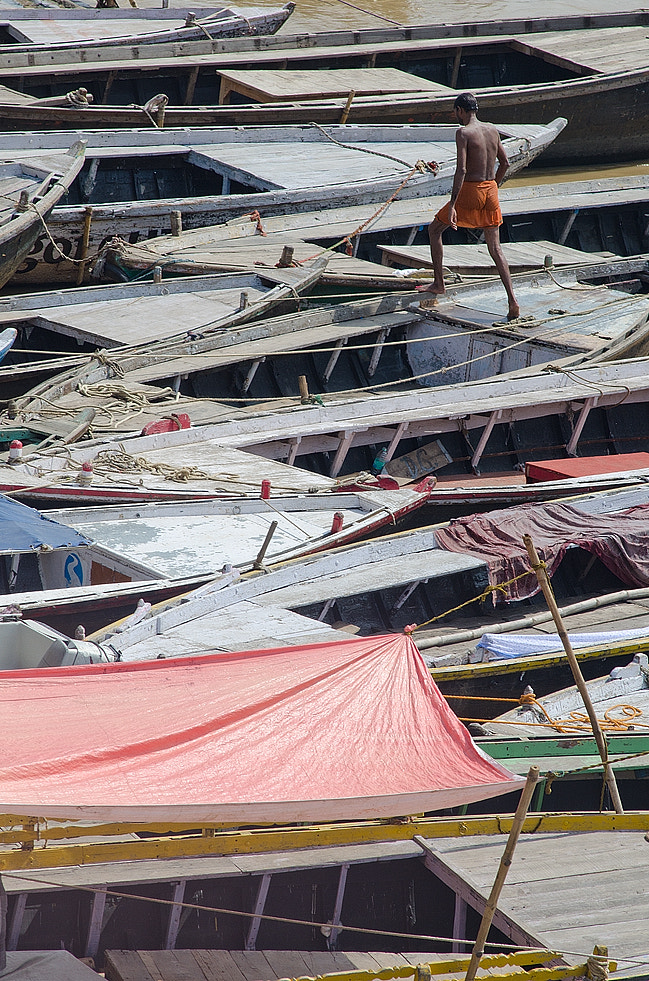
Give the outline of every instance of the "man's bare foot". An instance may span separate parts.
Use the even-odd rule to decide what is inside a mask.
[[[520,308],[517,303],[509,306],[509,312],[508,310],[507,320],[511,321],[519,318],[520,314]]]
[[[434,282],[429,285],[421,285],[416,287],[416,291],[424,293],[428,293],[436,295],[442,295],[445,293],[445,289],[444,285],[440,286],[436,285]]]

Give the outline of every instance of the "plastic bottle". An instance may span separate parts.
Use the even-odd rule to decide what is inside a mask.
[[[383,447],[377,454],[370,468],[370,472],[375,476],[379,476],[382,472],[386,464],[387,456],[388,452],[386,447]]]

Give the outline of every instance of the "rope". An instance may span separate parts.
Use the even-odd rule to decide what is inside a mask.
[[[434,169],[429,167],[424,161],[418,160],[414,165],[397,157],[388,154],[351,144],[347,144],[337,140],[332,136],[319,124],[312,121],[308,125],[317,129],[329,140],[339,147],[384,158],[408,168],[412,168],[423,173],[428,169],[435,173]]]
[[[168,97],[164,94],[158,94],[150,99],[144,106],[136,104],[131,104],[126,108],[138,109],[145,113],[155,128],[161,128],[152,115],[152,112],[156,112],[165,109],[168,103]]]
[[[481,601],[498,592],[502,592],[506,597],[506,587],[523,578],[533,573],[533,569],[529,569],[524,572],[502,583],[491,585],[485,588],[482,593],[458,605],[419,624],[411,624],[404,627],[404,633],[409,636],[416,631],[429,624],[437,621],[473,603]]]
[[[177,467],[161,462],[154,462],[142,456],[134,456],[124,451],[103,450],[99,452],[93,461],[93,470],[107,477],[109,471],[124,473],[139,473],[148,472],[162,477],[167,480],[185,484],[191,480],[207,480],[212,481],[225,479],[227,481],[239,481],[239,477],[235,474],[213,475],[193,466]]]
[[[572,711],[565,720],[553,719],[544,706],[532,694],[523,694],[520,699],[521,705],[528,705],[538,710],[545,717],[547,726],[561,733],[592,731],[592,727],[587,713],[576,710]],[[598,720],[603,731],[612,732],[624,732],[634,728],[634,723],[643,714],[642,710],[633,705],[621,704],[612,707],[605,711],[603,718]],[[622,713],[622,718],[616,718],[613,714],[618,711]],[[544,723],[532,723],[532,725],[545,725]],[[517,724],[525,725],[521,719]]]
[[[86,264],[100,255],[103,249],[82,259],[75,259],[62,251],[55,241],[49,229],[44,217],[32,201],[29,206],[35,211],[52,246],[61,258],[76,265],[81,265]]]
[[[138,408],[142,409],[156,403],[169,400],[178,401],[180,395],[170,388],[160,389],[152,398],[141,392],[137,391],[117,382],[99,382],[88,385],[79,384],[76,392],[85,397],[112,398]]]
[[[612,408],[619,406],[630,396],[631,392],[629,386],[617,384],[617,385],[601,382],[597,385],[589,382],[580,377],[575,370],[573,370],[552,364],[543,366],[544,371],[564,374],[578,383],[597,391],[601,396],[605,393],[601,390],[605,388],[616,390],[621,387],[625,390],[625,394],[620,402],[616,403]]]

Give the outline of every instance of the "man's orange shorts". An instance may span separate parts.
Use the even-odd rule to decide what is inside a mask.
[[[464,182],[456,201],[457,223],[458,227],[480,228],[500,226],[503,221],[498,196],[498,188],[495,180],[479,182]],[[450,207],[450,201],[437,213],[436,218],[445,224],[450,225],[449,213]]]

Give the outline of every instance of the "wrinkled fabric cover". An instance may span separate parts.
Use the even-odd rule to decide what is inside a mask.
[[[36,510],[0,494],[0,552],[12,553],[38,549],[43,545],[53,548],[75,547],[92,544],[88,538],[69,527],[48,518]]]
[[[456,519],[447,527],[435,532],[439,546],[450,551],[465,553],[485,561],[488,565],[490,584],[496,585],[507,581],[529,569],[529,561],[523,542],[523,534],[530,534],[540,558],[546,562],[549,576],[553,575],[568,547],[577,546],[595,555],[627,585],[637,587],[649,585],[649,505],[641,505],[616,513],[592,515],[566,504],[549,503],[544,505],[526,504],[488,514],[478,514]],[[506,599],[513,600],[530,597],[540,590],[534,573],[507,586]]]
[[[409,814],[454,806],[519,789],[523,781],[478,750],[435,686],[412,639],[400,634],[281,649],[199,656],[174,660],[9,672],[0,674],[0,810],[5,813],[98,820],[280,822],[358,819]]]
[[[484,652],[483,660],[512,659],[563,650],[563,643],[557,634],[550,635],[500,634],[485,633],[475,647]],[[649,626],[641,629],[584,633],[568,633],[571,646],[575,649],[605,644],[649,638]]]

